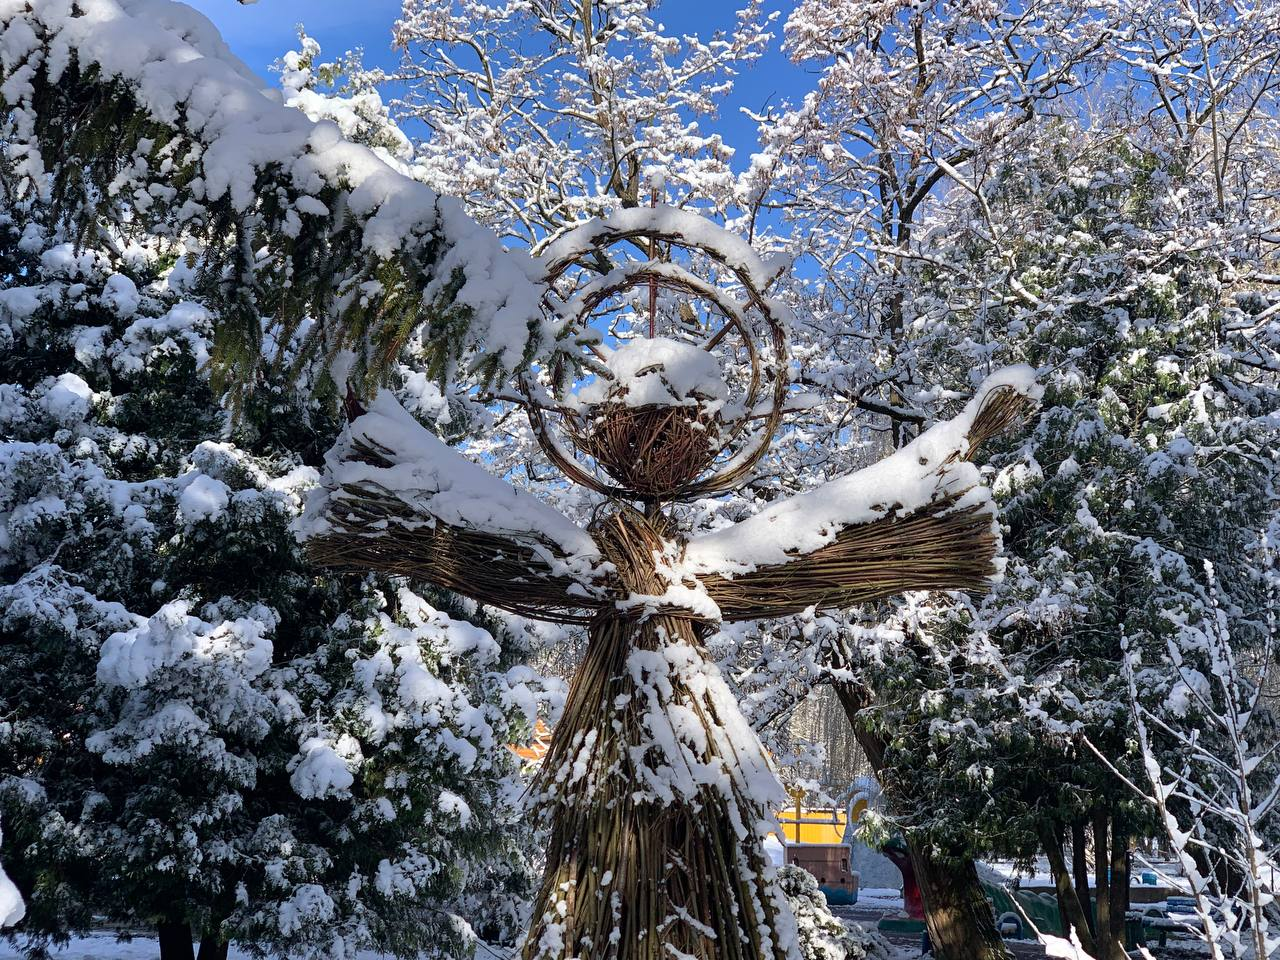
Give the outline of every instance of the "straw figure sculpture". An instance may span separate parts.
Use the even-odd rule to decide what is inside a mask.
[[[563,325],[565,346],[551,361],[523,376],[520,394],[541,448],[567,479],[596,491],[601,505],[585,530],[528,492],[517,490],[447,447],[383,392],[330,453],[322,487],[309,502],[303,524],[312,558],[342,571],[376,570],[430,581],[515,614],[587,626],[590,642],[530,794],[550,826],[545,871],[523,952],[525,960],[608,959],[783,960],[798,957],[794,923],[762,846],[786,800],[769,760],[703,645],[720,621],[743,621],[875,601],[908,590],[982,589],[997,572],[998,535],[992,502],[970,459],[981,444],[1028,414],[1038,394],[1028,370],[1014,368],[989,377],[958,417],[938,424],[884,461],[779,503],[736,525],[691,537],[681,531],[670,505],[724,493],[748,481],[781,425],[787,394],[786,309],[765,294],[782,268],[757,256],[747,244],[690,213],[661,208],[626,210],[571,231],[544,252],[548,308]],[[650,297],[698,299],[711,321],[694,324],[683,306],[670,336],[619,336],[608,305],[647,288]],[[619,346],[603,347],[602,325]]]

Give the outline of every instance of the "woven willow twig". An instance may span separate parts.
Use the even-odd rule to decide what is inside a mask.
[[[554,573],[546,557],[559,557],[560,548],[546,541],[522,543],[514,539],[468,530],[425,516],[399,496],[373,483],[345,486],[327,515],[330,531],[306,541],[306,554],[311,561],[333,569],[354,572],[375,571],[432,582],[519,615],[581,625],[592,621],[592,611],[610,604],[610,600],[584,595],[575,579]],[[363,443],[354,450],[360,460],[385,467],[391,462],[377,450]]]
[[[640,240],[698,250],[726,267],[745,291],[748,310],[758,313],[774,359],[766,366],[753,333],[739,308],[709,284],[668,264],[640,264],[618,272],[617,278],[597,285],[574,301],[572,317],[564,318],[569,326],[584,326],[591,313],[609,297],[646,284],[708,299],[726,322],[703,346],[711,351],[730,331],[737,331],[747,352],[749,376],[741,417],[722,423],[714,444],[709,444],[702,469],[694,476],[685,476],[678,485],[661,488],[657,477],[691,473],[688,469],[669,471],[662,465],[631,464],[622,477],[612,471],[609,464],[595,457],[594,444],[580,442],[590,436],[580,418],[561,409],[543,409],[528,381],[522,381],[531,425],[547,457],[574,482],[613,498],[659,501],[687,500],[728,490],[745,482],[768,450],[781,423],[787,392],[785,330],[777,305],[760,290],[747,269],[727,264],[715,251],[677,234],[646,230],[602,230],[590,251],[579,251],[544,265],[549,289],[568,271],[612,243]],[[592,459],[591,466],[580,462],[556,437],[558,423],[575,444],[576,450]],[[632,442],[645,446],[645,439],[632,424]],[[768,406],[762,418],[754,413],[763,400]],[[561,317],[560,309],[549,302],[548,311]],[[652,479],[643,475],[646,468],[656,474]],[[755,421],[756,429],[748,435],[746,430]]]
[[[986,397],[967,433],[968,444],[965,459],[972,460],[989,441],[1013,428],[1026,419],[1036,407],[1036,401],[1007,386],[994,388]]]
[[[566,428],[577,446],[588,453],[604,470],[631,491],[646,497],[660,498],[691,483],[704,471],[720,441],[720,424],[718,418],[704,414],[694,407],[658,406],[630,407],[622,403],[605,403],[587,423],[581,418],[565,419]]]
[[[955,509],[956,497],[948,497],[905,517],[889,517],[843,530],[833,543],[785,564],[769,566],[731,578],[711,574],[700,578],[709,595],[719,605],[723,620],[731,622],[792,615],[811,607],[831,609],[878,601],[905,591],[983,589],[986,580],[996,572],[994,561],[997,543],[991,527],[991,510],[984,505]]]
[[[609,611],[592,622],[587,653],[573,680],[565,710],[534,787],[552,824],[545,871],[524,953],[526,960],[559,960],[570,957],[610,960],[781,960],[789,954],[773,935],[778,928],[777,901],[770,896],[769,868],[753,826],[772,813],[744,794],[729,774],[719,786],[701,785],[695,797],[670,803],[637,797],[643,781],[636,764],[654,763],[656,733],[646,722],[647,699],[638,688],[627,658],[635,651],[662,651],[680,643],[702,653],[693,621],[660,615],[639,622]],[[666,587],[654,569],[653,554],[663,546],[660,528],[631,510],[607,519],[595,532],[625,587],[638,594],[661,594]],[[741,769],[740,757],[723,755],[713,732],[724,722],[704,693],[689,689],[674,670],[663,702],[696,719],[705,745],[696,759],[703,764],[722,759],[728,772]]]
[[[613,399],[590,412],[539,403],[543,396],[528,379],[521,382],[530,423],[549,459],[571,480],[617,500],[644,500],[646,515],[624,506],[591,529],[605,564],[582,581],[559,571],[575,562],[554,543],[531,532],[504,536],[455,527],[427,514],[411,492],[395,492],[366,481],[331,492],[327,531],[308,542],[311,559],[342,570],[376,570],[428,580],[500,608],[557,622],[589,624],[589,645],[534,787],[550,826],[546,868],[523,956],[529,960],[783,960],[794,955],[788,909],[774,883],[758,830],[772,817],[769,764],[700,644],[712,627],[706,607],[659,606],[671,587],[655,556],[670,554],[681,537],[657,508],[663,502],[724,491],[748,479],[780,425],[787,388],[783,310],[765,298],[746,266],[730,267],[764,326],[773,355],[766,366],[741,311],[696,278],[650,263],[590,285],[574,305],[578,318],[630,284],[662,283],[718,302],[727,323],[704,345],[710,349],[733,330],[746,342],[751,377],[741,418],[727,424],[682,407],[627,407]],[[1008,387],[991,392],[970,426],[967,447],[940,465],[935,502],[841,530],[829,546],[734,579],[712,573],[700,581],[728,621],[761,618],[876,600],[907,590],[977,588],[994,572],[996,540],[989,502],[968,503],[941,475],[1029,410],[1029,401]],[[547,265],[549,281],[614,242],[641,239],[701,249],[698,243],[659,231],[611,229],[592,235],[595,246]],[[365,443],[351,452],[373,465],[390,466],[393,452]],[[758,425],[755,434],[737,444],[749,421]],[[558,439],[557,426],[578,449],[570,450]]]
[[[831,609],[873,602],[911,590],[982,590],[997,571],[994,560],[998,545],[992,526],[992,507],[988,504],[956,507],[968,490],[954,492],[910,513],[885,518],[841,530],[833,543],[789,562],[731,577],[708,575],[700,579],[726,621],[741,621],[796,614],[808,608]],[[967,433],[968,448],[939,467],[940,474],[957,460],[974,458],[981,446],[1023,419],[1034,406],[1034,402],[1011,388],[1000,387],[988,395]]]

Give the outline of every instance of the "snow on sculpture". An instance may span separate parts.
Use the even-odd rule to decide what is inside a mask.
[[[702,644],[717,624],[876,600],[907,590],[979,589],[999,573],[993,504],[970,460],[978,445],[1023,416],[1039,395],[1029,368],[1012,368],[991,376],[956,419],[938,424],[887,460],[775,505],[731,527],[688,538],[668,508],[674,503],[723,493],[748,481],[782,422],[787,383],[786,309],[765,294],[785,265],[762,260],[746,243],[686,211],[632,208],[568,232],[545,250],[546,310],[560,328],[559,351],[520,381],[523,402],[543,450],[564,475],[605,499],[587,530],[449,449],[383,392],[351,425],[330,455],[324,479],[301,523],[312,557],[335,568],[412,574],[517,614],[588,625],[590,641],[533,792],[551,826],[545,873],[524,951],[526,960],[587,956],[647,960],[676,956],[709,960],[792,960],[797,954],[794,922],[762,846],[785,799],[769,760]],[[659,290],[670,308],[662,337],[652,331]],[[647,289],[649,336],[640,334]]]

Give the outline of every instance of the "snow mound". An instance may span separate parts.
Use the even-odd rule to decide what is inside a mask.
[[[65,373],[57,377],[44,396],[42,402],[47,412],[62,425],[69,426],[82,421],[88,413],[93,400],[93,391],[83,379],[74,373]]]
[[[778,884],[795,917],[800,957],[804,960],[890,960],[895,955],[889,944],[881,937],[853,923],[845,924],[832,913],[815,878],[801,867],[787,864],[779,868],[777,874]]]
[[[299,749],[299,757],[293,761],[290,779],[291,784],[298,795],[305,799],[318,799],[350,796],[350,789],[354,783],[353,768],[357,767],[362,759],[359,743],[348,735],[343,735],[335,743],[321,737],[314,737],[304,740]]]
[[[657,406],[698,406],[708,409],[720,409],[728,395],[718,362],[711,354],[696,346],[665,338],[657,338],[632,340],[608,354],[604,365],[614,379],[597,378],[578,392],[580,403],[591,405],[610,400],[617,400],[630,407]]]

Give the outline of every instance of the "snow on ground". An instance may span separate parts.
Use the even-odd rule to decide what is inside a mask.
[[[88,936],[74,939],[64,948],[51,950],[50,955],[57,960],[156,960],[159,956],[159,946],[156,939],[149,937],[137,937],[128,942],[120,942],[113,932],[96,932]],[[0,960],[22,960],[23,955],[19,945],[9,942],[0,941]],[[512,954],[481,947],[475,953],[476,960],[510,960]],[[228,960],[251,960],[249,954],[232,946],[228,954]],[[389,960],[385,955],[369,952],[361,952],[358,956],[359,960]]]
[[[53,949],[50,955],[61,960],[156,960],[159,955],[159,946],[156,940],[149,938],[138,938],[126,943],[118,941],[113,933],[96,933],[86,937],[73,939],[65,949]],[[8,942],[0,942],[0,960],[21,960],[23,955],[19,944]],[[248,960],[248,955],[233,948],[229,951],[229,960]]]
[[[872,907],[889,911],[904,909],[902,893],[899,889],[885,888],[868,888],[859,890],[857,904],[870,908]]]

